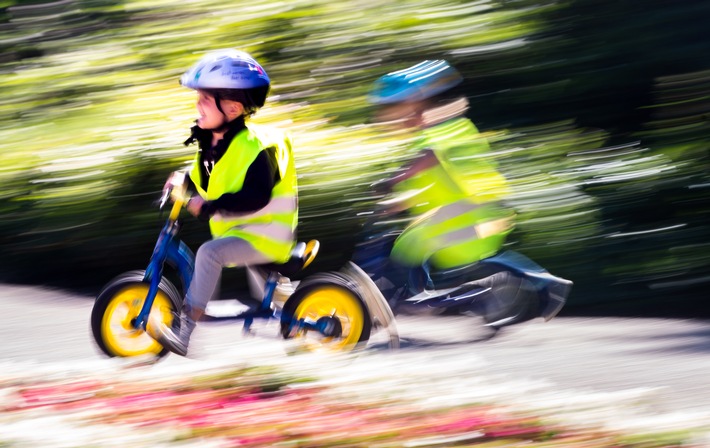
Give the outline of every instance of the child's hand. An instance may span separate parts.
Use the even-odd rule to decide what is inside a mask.
[[[169,192],[169,197],[172,202],[184,202],[188,200],[185,181],[185,173],[182,171],[174,171],[167,179],[163,188],[163,192]]]
[[[196,194],[187,202],[186,208],[188,212],[194,216],[199,216],[203,205],[206,201],[200,196]]]
[[[183,171],[173,171],[169,176],[164,185],[163,190],[170,189],[175,187],[182,186],[185,182],[186,173]]]

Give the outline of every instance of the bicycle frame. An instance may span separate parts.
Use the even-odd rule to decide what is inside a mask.
[[[540,316],[548,321],[557,315],[564,305],[572,287],[571,281],[555,276],[532,260],[517,252],[510,250],[503,250],[493,256],[481,260],[476,263],[478,266],[485,267],[483,277],[474,276],[432,291],[426,291],[424,287],[418,285],[412,274],[416,274],[421,268],[397,271],[393,270],[387,271],[387,262],[394,241],[399,234],[386,226],[381,231],[375,227],[384,221],[372,221],[366,229],[373,231],[356,248],[354,256],[360,266],[375,277],[383,277],[395,284],[395,288],[387,299],[396,307],[399,303],[426,308],[444,308],[466,304],[476,307],[479,298],[483,298],[489,289],[479,286],[470,287],[474,282],[499,270],[508,270],[530,282],[540,296],[542,302]],[[389,223],[397,222],[392,219]]]
[[[320,244],[316,239],[296,243],[287,260],[251,266],[260,278],[249,278],[251,286],[258,284],[263,293],[260,303],[230,313],[205,311],[203,320],[242,320],[244,333],[249,333],[255,319],[277,319],[279,328],[277,334],[285,339],[294,339],[298,347],[309,351],[324,350],[348,351],[363,347],[367,344],[373,329],[383,326],[390,331],[392,347],[398,342],[392,314],[386,302],[368,276],[361,272],[318,273],[293,283],[285,283],[283,290],[285,298],[282,304],[280,282],[282,277],[293,278],[300,275],[316,257]],[[102,288],[97,297],[91,315],[91,331],[99,349],[110,357],[126,357],[147,354],[159,357],[167,355],[170,351],[160,344],[160,333],[168,327],[175,331],[180,323],[185,293],[189,291],[194,278],[196,256],[179,236],[181,224],[178,220],[182,208],[188,201],[183,183],[174,172],[158,203],[162,210],[170,197],[173,202],[169,215],[161,229],[145,270],[126,272],[115,277]],[[172,282],[181,281],[182,291]],[[247,302],[237,296],[237,301],[246,306]]]
[[[193,276],[195,255],[184,242],[174,239],[179,229],[178,217],[184,202],[183,198],[178,197],[173,204],[170,214],[160,233],[144,276],[144,282],[149,283],[149,289],[140,312],[134,321],[133,326],[137,329],[146,330],[148,317],[159,288],[163,273],[165,263],[167,262],[176,269],[185,290],[189,287]],[[160,203],[161,209],[167,200],[168,192],[162,196]]]
[[[149,289],[139,313],[133,322],[134,328],[146,331],[149,314],[158,291],[166,263],[176,269],[185,293],[191,283],[194,270],[195,256],[191,249],[182,241],[176,238],[179,228],[178,217],[181,209],[185,202],[182,197],[175,197],[170,214],[160,233],[144,276],[143,281],[149,284]],[[281,319],[281,310],[272,309],[271,305],[280,275],[276,272],[269,272],[265,284],[263,298],[259,307],[255,310],[248,310],[237,315],[212,319],[237,320],[244,320],[244,332],[249,332],[254,319],[259,318],[272,319]],[[310,330],[315,330],[328,336],[328,330],[325,322],[312,322],[307,319],[295,319],[291,316],[287,321],[294,327]],[[162,207],[167,200],[167,192],[160,201]]]

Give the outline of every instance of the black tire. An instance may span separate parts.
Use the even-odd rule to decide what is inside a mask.
[[[141,307],[144,298],[150,285],[143,281],[145,271],[131,271],[120,275],[109,282],[98,295],[93,307],[91,315],[91,322],[92,334],[97,345],[104,354],[110,357],[122,357],[139,356],[148,354],[163,358],[169,352],[142,330],[134,329],[131,324],[131,319],[135,318]],[[173,284],[163,276],[159,285],[159,290],[150,314],[157,313],[159,319],[168,325],[172,324],[173,317],[181,307],[182,297]]]
[[[282,311],[281,324],[281,333],[284,339],[295,339],[301,349],[307,351],[353,351],[364,347],[369,339],[372,327],[371,317],[363,300],[354,288],[350,286],[347,280],[334,273],[325,273],[316,275],[301,282],[286,302]],[[332,336],[325,336],[316,331],[306,331],[293,324],[298,320],[304,318],[314,321],[335,318],[334,323],[338,328],[339,334]]]

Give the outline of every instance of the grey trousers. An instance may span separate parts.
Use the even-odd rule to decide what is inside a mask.
[[[273,260],[259,252],[250,244],[241,238],[233,237],[227,237],[210,240],[202,244],[198,249],[196,256],[193,278],[187,292],[185,301],[186,311],[204,311],[208,302],[215,293],[224,267],[246,267],[253,265],[269,263]]]

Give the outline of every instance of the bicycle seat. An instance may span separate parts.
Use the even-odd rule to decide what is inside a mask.
[[[320,244],[318,240],[311,240],[306,243],[304,242],[299,242],[292,251],[289,260],[282,264],[276,263],[271,263],[259,265],[258,268],[270,271],[275,271],[286,277],[291,277],[293,276],[308,266],[315,258],[319,250]]]

